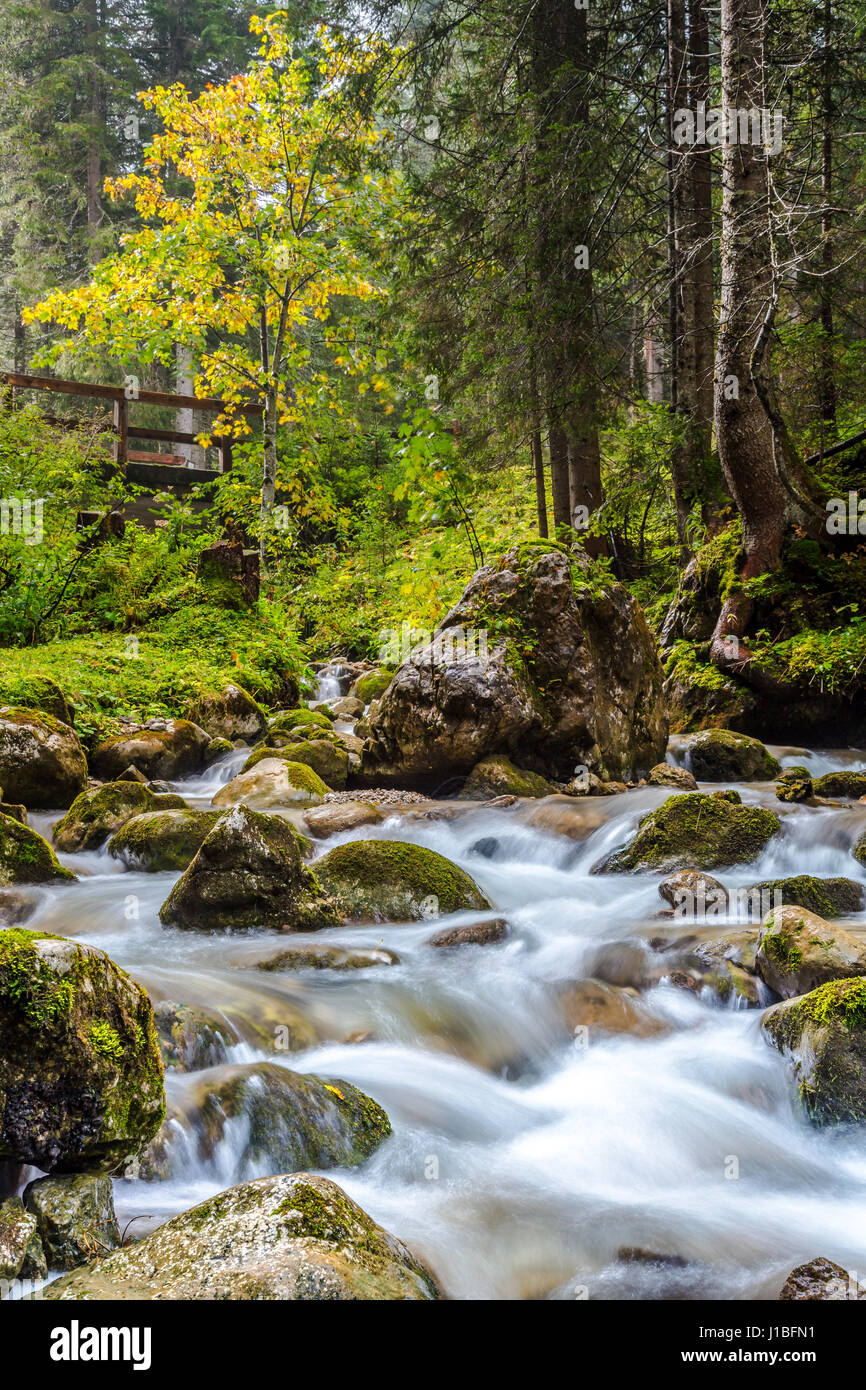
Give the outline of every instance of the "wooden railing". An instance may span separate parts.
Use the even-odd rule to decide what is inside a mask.
[[[175,454],[129,449],[129,439],[137,439],[178,444],[195,444],[197,437],[194,433],[129,424],[129,407],[133,404],[158,406],[176,410],[190,410],[218,415],[227,410],[227,403],[217,398],[202,398],[138,388],[129,396],[126,388],[10,372],[0,372],[0,395],[6,408],[12,403],[14,390],[36,390],[110,401],[113,407],[113,461],[132,478],[128,464],[171,468],[177,471],[188,469],[186,458]],[[232,467],[232,437],[221,434],[213,439],[219,461],[219,472],[226,472]],[[248,418],[261,418],[262,406],[245,406],[236,412]],[[197,468],[188,470],[199,476],[188,479],[189,483],[215,476],[215,471]]]

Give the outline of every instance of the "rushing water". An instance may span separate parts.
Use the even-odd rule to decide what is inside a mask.
[[[50,891],[33,926],[90,941],[107,951],[158,999],[203,1005],[231,1020],[241,1039],[229,1061],[267,1061],[352,1082],[383,1104],[395,1132],[362,1168],[329,1172],[361,1205],[429,1262],[449,1295],[458,1298],[773,1298],[793,1265],[821,1255],[866,1272],[866,1151],[857,1135],[815,1130],[799,1115],[786,1062],[761,1039],[758,1009],[739,1009],[671,985],[648,941],[671,926],[656,917],[662,906],[655,877],[590,876],[590,867],[626,838],[640,816],[670,795],[667,789],[643,788],[626,794],[571,802],[568,835],[537,823],[537,802],[502,808],[443,802],[447,819],[425,819],[407,808],[363,835],[408,840],[438,850],[470,872],[511,927],[504,943],[442,952],[424,944],[441,922],[342,928],[316,933],[314,940],[390,947],[401,964],[348,972],[262,973],[252,963],[287,938],[270,933],[210,935],[164,929],[156,916],[175,875],[126,872],[103,852],[62,857],[82,878],[78,884]],[[784,832],[755,865],[719,875],[727,888],[797,873],[865,878],[849,847],[866,826],[866,804],[823,808],[780,805],[770,784],[740,785],[743,802],[770,805],[783,817]],[[274,1170],[243,1166],[244,1124],[233,1123],[207,1163],[189,1146],[174,1175],[161,1183],[118,1179],[115,1194],[121,1227],[134,1217],[138,1234],[227,1185]],[[644,984],[644,1001],[669,1027],[654,1037],[591,1035],[588,1048],[568,1034],[557,1000],[563,986],[597,973],[620,984]],[[193,804],[206,806],[217,787],[237,772],[246,752],[239,749],[200,776],[175,784]],[[786,764],[805,762],[814,773],[866,763],[866,752],[775,749]],[[301,1018],[314,1045],[302,1052],[274,1053],[271,1041],[281,1021]],[[167,1074],[168,1102],[180,1106],[203,1077]],[[652,1261],[621,1258],[624,1246],[676,1258]],[[683,762],[688,745],[674,739],[669,760]],[[866,931],[866,913],[843,924],[856,932]],[[490,915],[462,913],[447,919],[449,925]],[[32,817],[44,834],[54,817]]]

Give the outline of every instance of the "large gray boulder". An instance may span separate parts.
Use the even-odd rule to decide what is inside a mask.
[[[433,1276],[401,1242],[380,1227],[332,1181],[303,1173],[263,1178],[234,1187],[177,1216],[141,1241],[56,1280],[45,1292],[45,1298],[57,1300],[185,1300],[416,1301],[441,1297]]]
[[[476,572],[459,601],[438,627],[432,642],[403,662],[369,718],[370,741],[363,758],[362,781],[368,785],[440,785],[453,776],[464,775],[489,753],[506,753],[517,766],[557,781],[570,781],[581,766],[605,780],[628,779],[647,772],[664,756],[668,730],[662,691],[662,671],[654,638],[637,603],[623,586],[599,573],[582,554],[569,555],[558,545],[538,543],[521,545]]]
[[[90,764],[94,775],[104,781],[116,780],[130,767],[134,767],[148,780],[174,780],[200,770],[205,762],[210,736],[197,725],[187,720],[155,718],[104,741],[94,751]],[[5,785],[0,775],[0,784]]]
[[[261,737],[267,727],[267,716],[261,707],[246,690],[235,684],[229,684],[218,694],[201,695],[188,712],[189,719],[202,728],[213,738],[221,738],[229,740],[241,739],[251,742]]]
[[[300,837],[282,817],[264,815],[241,804],[224,813],[205,837],[198,851],[158,912],[164,924],[195,930],[265,928],[308,931],[339,924],[336,910],[315,876],[302,863]]]
[[[72,728],[47,714],[29,709],[7,706],[0,709],[0,784],[7,803],[20,803],[33,808],[67,808],[84,787],[87,779],[87,762],[77,735]]]

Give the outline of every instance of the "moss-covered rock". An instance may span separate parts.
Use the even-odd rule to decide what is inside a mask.
[[[277,732],[290,732],[302,726],[311,726],[328,730],[332,729],[333,719],[323,710],[313,710],[308,707],[299,707],[292,710],[280,711],[268,721],[267,729],[268,735]]]
[[[697,782],[693,774],[683,767],[675,766],[664,761],[655,765],[650,771],[647,781],[651,786],[668,786],[677,787],[684,790],[697,790]]]
[[[866,974],[866,946],[858,938],[838,927],[831,927],[815,913],[797,906],[782,906],[768,913],[762,924],[756,961],[758,973],[768,986],[784,999],[807,993],[830,981]]]
[[[523,543],[479,570],[427,645],[404,661],[367,720],[371,737],[363,758],[362,784],[437,788],[470,770],[489,753],[504,753],[518,766],[567,784],[581,765],[604,781],[629,780],[643,775],[663,757],[667,742],[667,714],[662,695],[662,672],[655,640],[637,603],[624,587],[599,570],[584,553],[571,553],[555,542]]]
[[[98,745],[91,759],[93,775],[105,781],[115,780],[132,765],[148,779],[174,780],[200,770],[204,764],[209,735],[195,724],[187,720],[158,718],[147,721]]]
[[[35,808],[67,808],[87,784],[87,766],[85,756],[77,735],[72,728],[47,714],[28,709],[7,706],[0,709],[0,780],[6,800]]]
[[[443,856],[427,848],[398,841],[366,840],[336,846],[314,865],[320,882],[336,903],[339,911],[348,918],[381,921],[415,921],[463,910],[483,910],[492,906],[468,874]]]
[[[858,977],[829,982],[808,994],[784,1001],[767,1010],[762,1019],[763,1033],[775,1046],[790,1056],[798,1085],[800,1100],[809,1118],[817,1125],[866,1122],[866,979]]]
[[[122,861],[130,869],[147,872],[154,872],[186,869],[219,819],[221,811],[214,811],[185,809],[149,811],[131,818],[110,839],[108,849],[111,856]]]
[[[744,890],[745,894],[766,893],[775,903],[778,892],[780,905],[805,908],[823,918],[846,916],[861,912],[866,894],[861,884],[844,877],[828,878],[824,879],[808,875],[799,875],[789,878],[763,881]]]
[[[203,930],[262,927],[307,931],[338,924],[337,910],[313,873],[304,866],[297,835],[281,817],[263,815],[240,805],[221,815],[183,875],[175,885],[159,912],[162,923],[186,929]]]
[[[74,708],[60,687],[50,678],[38,676],[30,676],[25,678],[0,681],[0,706],[11,706],[43,712],[65,725],[72,727],[74,723]]]
[[[266,1062],[232,1067],[205,1078],[190,1092],[183,1107],[194,1132],[200,1161],[206,1162],[214,1157],[232,1120],[243,1120],[246,1145],[237,1158],[236,1177],[240,1179],[268,1164],[274,1171],[287,1172],[357,1166],[365,1161],[392,1131],[386,1112],[369,1097],[345,1081],[303,1074]]]
[[[52,1176],[39,1179],[29,1184],[23,1195],[24,1206],[34,1218],[49,1267],[53,1270],[70,1270],[85,1264],[94,1258],[120,1246],[120,1235],[114,1209],[112,1180],[109,1176],[89,1173]]]
[[[146,1144],[158,1130],[164,1111],[163,1071],[150,1002],[145,992],[96,947],[59,937],[13,928],[0,933],[0,1156],[55,1172],[110,1170]]]
[[[51,846],[33,829],[8,816],[0,814],[0,884],[34,884],[61,880],[74,881],[75,874],[61,866]]]
[[[233,751],[234,744],[227,739],[219,737],[220,738],[212,738],[207,745],[205,752],[205,765],[209,767],[213,763],[219,758]]]
[[[12,1281],[16,1279],[43,1279],[47,1272],[47,1265],[38,1232],[36,1218],[26,1211],[20,1198],[14,1197],[0,1203],[0,1281]]]
[[[260,809],[271,807],[303,807],[320,805],[330,789],[312,768],[304,763],[283,758],[276,752],[269,757],[264,758],[247,771],[241,773],[220,789],[213,798],[213,806],[222,807],[244,804]]]
[[[243,766],[242,773],[250,771],[262,761],[277,758],[292,763],[304,764],[312,769],[327,787],[337,790],[345,789],[349,764],[348,754],[342,745],[329,739],[304,739],[290,744],[284,748],[278,749],[263,747],[253,751]]]
[[[515,766],[505,754],[491,754],[480,760],[470,772],[460,794],[463,798],[473,800],[485,800],[501,795],[511,795],[529,798],[539,798],[554,794],[556,789],[546,778]]]
[[[661,897],[674,908],[675,915],[689,918],[707,915],[713,916],[727,910],[728,895],[722,884],[710,875],[695,870],[681,870],[659,883],[658,891]]]
[[[864,832],[853,845],[852,850],[853,855],[861,864],[866,865],[866,832]]]
[[[686,868],[706,870],[750,862],[756,858],[781,827],[780,819],[769,810],[741,805],[725,796],[700,793],[683,793],[669,798],[658,808],[641,819],[637,830],[627,845],[593,868],[592,872],[632,872],[650,870],[670,872]]]
[[[240,1041],[239,1035],[224,1017],[199,1007],[178,1004],[166,999],[154,1006],[155,1023],[165,1069],[183,1072],[194,1072],[222,1064],[227,1060],[229,1049]]]
[[[699,781],[722,782],[760,780],[771,780],[780,772],[780,764],[759,740],[728,729],[707,729],[696,735],[689,748],[688,761],[690,769]]]
[[[132,781],[117,781],[95,789],[83,791],[75,800],[66,815],[54,825],[53,840],[58,849],[66,853],[75,853],[99,848],[104,842],[132,817],[154,809],[154,795],[144,784]]]
[[[347,802],[331,802],[311,809],[304,814],[304,823],[314,837],[318,839],[327,839],[334,835],[359,829],[365,825],[380,824],[384,819],[382,812],[375,806],[363,801],[351,801]]]
[[[202,694],[187,712],[187,717],[207,732],[212,739],[222,738],[228,740],[243,739],[249,742],[262,736],[267,724],[267,717],[263,709],[247,691],[235,684],[228,684],[219,694]]]
[[[437,1299],[440,1295],[434,1278],[403,1244],[380,1227],[332,1181],[306,1174],[282,1174],[237,1186],[172,1219],[142,1241],[55,1281],[45,1292],[46,1299],[61,1300],[191,1300],[412,1301]]]
[[[365,947],[343,948],[335,945],[311,943],[302,947],[286,948],[266,959],[256,962],[256,968],[263,971],[280,973],[312,969],[330,969],[338,971],[351,971],[385,965],[399,964],[399,958],[393,951],[379,947]]]
[[[393,678],[394,672],[380,667],[365,672],[358,676],[350,687],[349,696],[358,701],[365,707],[384,693]]]
[[[784,769],[777,781],[775,790],[777,799],[785,803],[799,803],[810,801],[814,794],[812,777],[804,767],[791,767]]]
[[[831,772],[812,780],[813,791],[816,796],[827,798],[847,798],[858,799],[866,796],[866,772],[849,770]]]

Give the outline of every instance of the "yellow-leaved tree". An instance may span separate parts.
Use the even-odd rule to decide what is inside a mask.
[[[260,54],[248,71],[193,98],[181,84],[142,93],[139,99],[159,116],[163,129],[145,150],[142,170],[105,183],[111,199],[134,197],[142,228],[123,238],[117,253],[100,261],[87,285],[53,292],[25,316],[66,329],[41,356],[46,365],[82,349],[171,365],[178,345],[191,350],[197,363],[196,392],[223,397],[228,405],[213,431],[241,435],[249,429],[239,409],[253,401],[264,407],[260,541],[263,557],[275,500],[278,425],[295,422],[337,400],[329,374],[312,364],[310,325],[319,320],[318,340],[332,346],[341,370],[370,375],[379,390],[377,354],[356,334],[348,351],[342,323],[333,316],[334,300],[364,301],[381,293],[371,252],[397,214],[397,182],[387,158],[388,131],[374,120],[383,69],[397,75],[400,62],[378,41],[336,41],[320,30],[315,57],[295,57],[282,14],[252,19],[252,30],[261,36]]]

